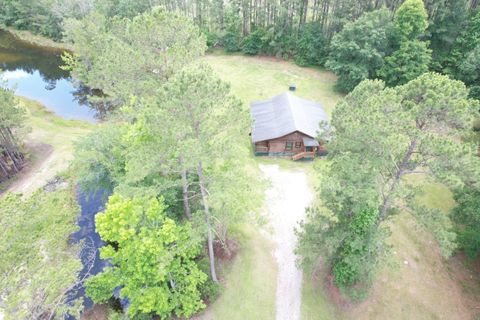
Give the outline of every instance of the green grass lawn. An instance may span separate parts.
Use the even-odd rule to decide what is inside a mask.
[[[222,295],[198,318],[205,319],[255,319],[262,320],[275,319],[275,300],[277,275],[276,264],[273,254],[273,247],[269,240],[260,233],[259,228],[256,224],[248,224],[242,226],[237,234],[242,249],[229,268],[223,271],[226,277],[226,286]],[[238,55],[223,55],[216,53],[203,58],[216,72],[223,80],[230,83],[233,92],[244,102],[245,108],[249,108],[249,103],[258,100],[267,99],[286,91],[291,83],[295,83],[298,88],[295,94],[301,97],[313,100],[322,104],[328,115],[342,96],[334,91],[335,77],[332,73],[316,68],[302,68],[288,62],[271,58],[250,57]],[[308,301],[301,309],[312,316],[304,319],[329,319],[329,309],[321,310],[324,317],[316,318],[318,303],[318,288],[309,283],[306,276],[306,284],[302,293]],[[278,164],[281,168],[291,170],[305,170],[313,175],[313,162],[293,162],[287,159],[276,159],[256,157],[258,164]],[[325,299],[320,302],[320,306],[328,306],[328,301]],[[326,296],[320,293],[323,300]]]
[[[202,59],[213,67],[213,68],[220,77],[231,84],[232,90],[245,104],[247,108],[250,102],[260,100],[264,100],[287,91],[290,84],[297,84],[297,89],[295,94],[301,97],[315,101],[323,105],[327,113],[330,115],[331,111],[342,95],[336,92],[334,88],[336,77],[330,72],[317,68],[306,68],[297,66],[289,62],[268,57],[253,57],[238,55],[231,55],[209,54]]]
[[[324,276],[313,279],[308,273],[304,277],[302,292],[302,320],[329,319],[472,319],[480,314],[478,299],[480,288],[476,283],[476,275],[457,257],[447,260],[442,257],[437,244],[431,234],[418,225],[408,213],[401,213],[393,218],[390,222],[392,233],[390,241],[393,253],[390,265],[381,271],[367,301],[355,304],[348,302],[333,302],[332,297],[327,291]],[[289,84],[294,83],[298,86],[297,95],[321,103],[329,115],[342,96],[334,90],[335,77],[327,71],[313,68],[302,68],[288,62],[274,59],[233,55],[223,55],[215,53],[206,56],[203,60],[211,65],[220,77],[231,84],[233,92],[244,101],[246,109],[251,101],[266,99],[287,90]],[[242,240],[242,251],[227,274],[227,286],[221,298],[212,305],[206,314],[208,319],[274,319],[275,272],[273,263],[267,279],[265,274],[259,272],[255,265],[265,265],[270,250],[262,242],[256,227],[248,224],[243,231],[248,237]],[[410,178],[424,185],[424,192],[418,199],[425,205],[442,209],[447,214],[454,204],[451,193],[447,188],[438,184],[425,183],[421,177]],[[295,163],[288,160],[278,160],[266,158],[257,158],[259,163],[276,163],[282,168],[291,170],[300,169],[305,170],[312,178],[311,185],[316,186],[314,166],[323,164],[322,160],[311,163]],[[247,286],[261,284],[266,287],[268,280],[270,290],[264,292],[259,303],[256,290],[249,290]],[[258,248],[250,248],[251,244]]]
[[[199,319],[211,320],[224,319],[233,320],[256,319],[262,320],[275,319],[275,300],[277,273],[277,268],[275,260],[273,256],[273,244],[259,232],[259,228],[252,224],[242,225],[232,236],[241,244],[237,255],[233,260],[231,264],[220,270],[220,275],[224,279],[225,287],[221,295],[203,314],[199,315]]]
[[[301,318],[303,320],[328,320],[340,318],[340,312],[331,300],[326,291],[323,282],[325,278],[323,274],[317,278],[305,273],[302,288],[302,295]]]

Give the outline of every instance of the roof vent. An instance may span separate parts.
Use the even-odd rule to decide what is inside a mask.
[[[296,91],[296,84],[290,84],[289,87],[289,91],[293,91],[292,92]]]

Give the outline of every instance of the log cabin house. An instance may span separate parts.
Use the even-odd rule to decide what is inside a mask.
[[[268,100],[251,103],[251,114],[253,119],[252,138],[254,145],[255,155],[262,156],[290,157],[294,160],[313,158],[326,152],[321,142],[317,140],[320,122],[329,120],[322,106],[314,102],[297,97],[290,92],[286,92]]]

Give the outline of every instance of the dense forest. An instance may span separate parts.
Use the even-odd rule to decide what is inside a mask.
[[[389,85],[401,84],[428,70],[441,72],[461,80],[471,87],[471,96],[479,97],[478,39],[480,18],[477,12],[478,1],[472,0],[429,0],[424,2],[425,11],[420,13],[418,25],[410,34],[402,34],[405,21],[400,17],[409,15],[415,4],[396,13],[402,2],[398,0],[343,0],[339,1],[317,0],[312,2],[296,0],[282,1],[210,1],[104,0],[63,0],[31,2],[27,0],[1,0],[0,5],[0,23],[16,28],[29,30],[59,40],[64,39],[66,20],[84,18],[94,11],[106,17],[130,18],[159,6],[191,18],[206,38],[208,47],[221,47],[230,52],[240,51],[249,55],[262,54],[294,59],[299,65],[324,65],[340,76],[338,87],[344,91],[350,91],[362,80],[368,78],[381,78]]]
[[[94,98],[115,105],[103,122],[77,142],[68,176],[84,194],[109,193],[105,210],[96,216],[96,229],[106,245],[99,249],[101,258],[110,262],[100,273],[81,280],[87,294],[97,305],[129,300],[123,319],[190,317],[205,309],[223,290],[218,274],[218,257],[230,256],[232,227],[255,219],[262,205],[264,186],[251,152],[249,137],[251,119],[242,101],[234,95],[232,89],[201,58],[210,48],[253,55],[270,55],[292,60],[300,66],[323,66],[337,75],[336,89],[346,94],[332,112],[330,124],[323,126],[318,140],[328,141],[326,164],[317,168],[317,200],[296,232],[300,241],[295,249],[305,270],[314,273],[320,262],[327,267],[341,293],[354,301],[366,298],[380,268],[386,265],[391,249],[388,243],[391,218],[404,211],[434,236],[445,259],[461,248],[473,260],[480,254],[479,176],[478,138],[472,128],[479,117],[480,79],[480,11],[476,0],[313,0],[192,1],[120,0],[0,0],[0,22],[5,26],[23,29],[69,43],[73,51],[63,54],[64,68],[83,86],[103,92]],[[0,224],[8,229],[0,238],[10,246],[0,248],[6,258],[0,265],[2,306],[8,319],[33,318],[60,319],[67,315],[79,315],[80,305],[69,300],[68,289],[79,285],[79,246],[65,241],[74,230],[71,216],[78,211],[73,199],[73,186],[51,192],[40,191],[25,199],[11,195],[0,199]],[[21,169],[24,157],[21,144],[26,111],[17,104],[12,90],[2,89],[0,93],[0,178],[8,178]],[[419,187],[408,179],[414,176],[449,187],[458,205],[448,215],[418,202]],[[20,270],[35,281],[18,281],[17,274],[8,270]],[[53,269],[63,256],[62,274]],[[43,235],[50,246],[45,251]]]

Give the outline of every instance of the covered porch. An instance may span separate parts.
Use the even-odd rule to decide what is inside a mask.
[[[320,148],[320,145],[318,141],[314,139],[305,137],[303,139],[303,144],[304,148],[303,152],[301,152],[292,156],[292,160],[296,161],[299,160],[304,159],[309,160],[313,160],[317,153]]]

